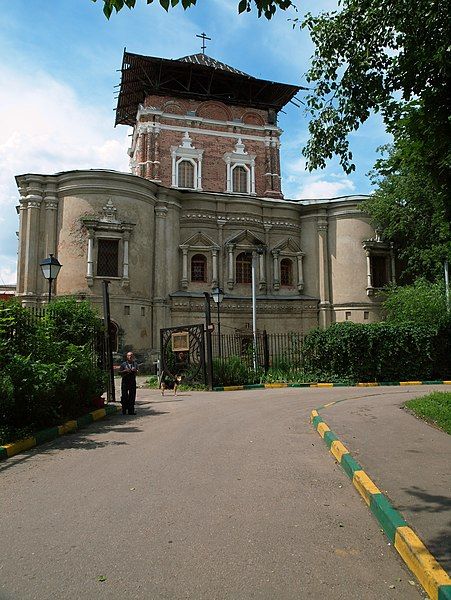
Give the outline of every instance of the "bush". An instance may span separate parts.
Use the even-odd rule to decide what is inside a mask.
[[[411,323],[420,326],[429,326],[434,328],[443,327],[450,323],[450,318],[446,304],[445,286],[442,282],[432,283],[423,279],[419,279],[414,284],[401,287],[394,286],[388,288],[384,294],[385,298],[383,305],[386,315],[387,322],[395,323],[399,324],[404,323]]]
[[[32,313],[15,302],[0,303],[0,443],[4,443],[36,430],[58,424],[65,420],[77,417],[91,408],[92,399],[102,394],[105,389],[106,375],[97,365],[97,357],[94,350],[96,337],[102,328],[102,322],[93,308],[86,302],[78,303],[73,299],[54,300],[44,317],[33,317]]]
[[[449,326],[435,331],[428,327],[420,327],[409,324],[399,325],[387,323],[365,324],[357,324],[346,322],[332,325],[325,330],[315,329],[308,333],[304,340],[303,347],[304,367],[306,371],[312,373],[316,379],[325,381],[329,376],[362,382],[383,381],[443,379],[450,375],[449,353],[451,349],[451,334]]]
[[[214,385],[228,386],[229,385],[241,385],[253,383],[259,383],[261,373],[255,373],[252,367],[248,366],[242,358],[238,356],[233,356],[226,359],[213,359],[213,379]]]

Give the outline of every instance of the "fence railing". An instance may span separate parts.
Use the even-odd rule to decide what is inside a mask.
[[[301,350],[304,334],[299,332],[279,333],[268,333],[264,331],[256,334],[256,365],[266,371],[271,368],[300,368],[302,364],[302,354]],[[236,334],[212,335],[212,342],[213,358],[224,361],[234,356],[238,357],[249,366],[253,365],[254,357],[254,339],[252,333],[246,334]]]
[[[16,313],[10,324],[4,322],[3,329],[0,333],[6,342],[20,348],[22,352],[33,354],[38,353],[40,341],[35,332],[37,327],[46,314],[52,315],[52,307],[28,307],[24,310],[21,310],[19,314]],[[103,370],[106,370],[106,360],[105,339],[103,334],[92,334],[91,338],[86,342],[86,347],[89,348],[93,364],[99,367]],[[3,309],[3,317],[9,308],[7,304]]]

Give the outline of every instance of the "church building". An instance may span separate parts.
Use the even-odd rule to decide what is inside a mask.
[[[204,322],[204,292],[220,286],[225,293],[221,308],[221,333],[250,330],[252,321],[251,278],[253,257],[257,256],[257,329],[272,332],[303,332],[338,321],[371,322],[379,319],[379,301],[374,292],[394,278],[394,265],[391,247],[379,240],[359,206],[364,195],[317,200],[292,200],[284,198],[281,182],[280,153],[281,133],[276,116],[301,88],[255,78],[201,53],[174,60],[138,55],[125,51],[115,122],[134,128],[129,151],[131,174],[102,169],[69,171],[53,174],[27,174],[16,176],[20,197],[18,211],[20,216],[17,295],[27,307],[47,302],[47,283],[40,271],[39,262],[53,253],[63,266],[55,283],[54,294],[87,298],[102,308],[102,280],[110,280],[111,317],[116,327],[116,351],[132,350],[149,358],[158,352],[160,328]]]

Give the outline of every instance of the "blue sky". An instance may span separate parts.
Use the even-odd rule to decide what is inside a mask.
[[[127,147],[130,129],[124,126],[114,128],[115,86],[119,83],[123,49],[147,55],[175,58],[199,52],[201,41],[195,36],[205,31],[210,38],[206,54],[257,77],[287,83],[303,85],[313,48],[306,31],[294,30],[288,19],[297,14],[282,11],[272,20],[258,19],[255,13],[237,15],[238,0],[198,0],[198,5],[186,11],[179,6],[167,13],[156,3],[147,7],[145,0],[138,0],[135,10],[124,9],[107,21],[102,12],[103,1],[78,0],[14,0],[2,3],[0,15],[0,49],[3,60],[0,66],[0,262],[0,283],[15,283],[18,221],[15,207],[19,198],[13,175],[25,173],[52,173],[68,169],[105,168],[128,171]],[[388,140],[379,117],[372,117],[350,140],[356,163],[356,172],[347,177],[334,159],[323,171],[307,173],[300,151],[307,139],[307,119],[301,110],[289,104],[279,116],[279,125],[283,130],[281,156],[284,194],[286,198],[316,198],[369,193],[370,184],[366,175],[377,158],[376,148]],[[332,10],[337,7],[337,0],[306,0],[297,8],[311,11]]]

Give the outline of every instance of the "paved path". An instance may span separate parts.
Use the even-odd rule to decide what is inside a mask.
[[[115,417],[12,458],[0,465],[0,537],[3,545],[0,560],[0,600],[61,599],[166,599],[219,600],[276,599],[417,600],[425,595],[408,581],[413,579],[385,538],[367,508],[308,421],[311,410],[326,401],[353,396],[372,396],[373,389],[335,388],[327,390],[291,388],[220,393],[189,392],[163,398],[155,391],[139,389],[137,417]],[[333,410],[337,426],[339,410],[348,410],[344,401]],[[384,388],[384,398],[390,398],[400,388]],[[424,387],[413,390],[411,396],[429,391]]]

